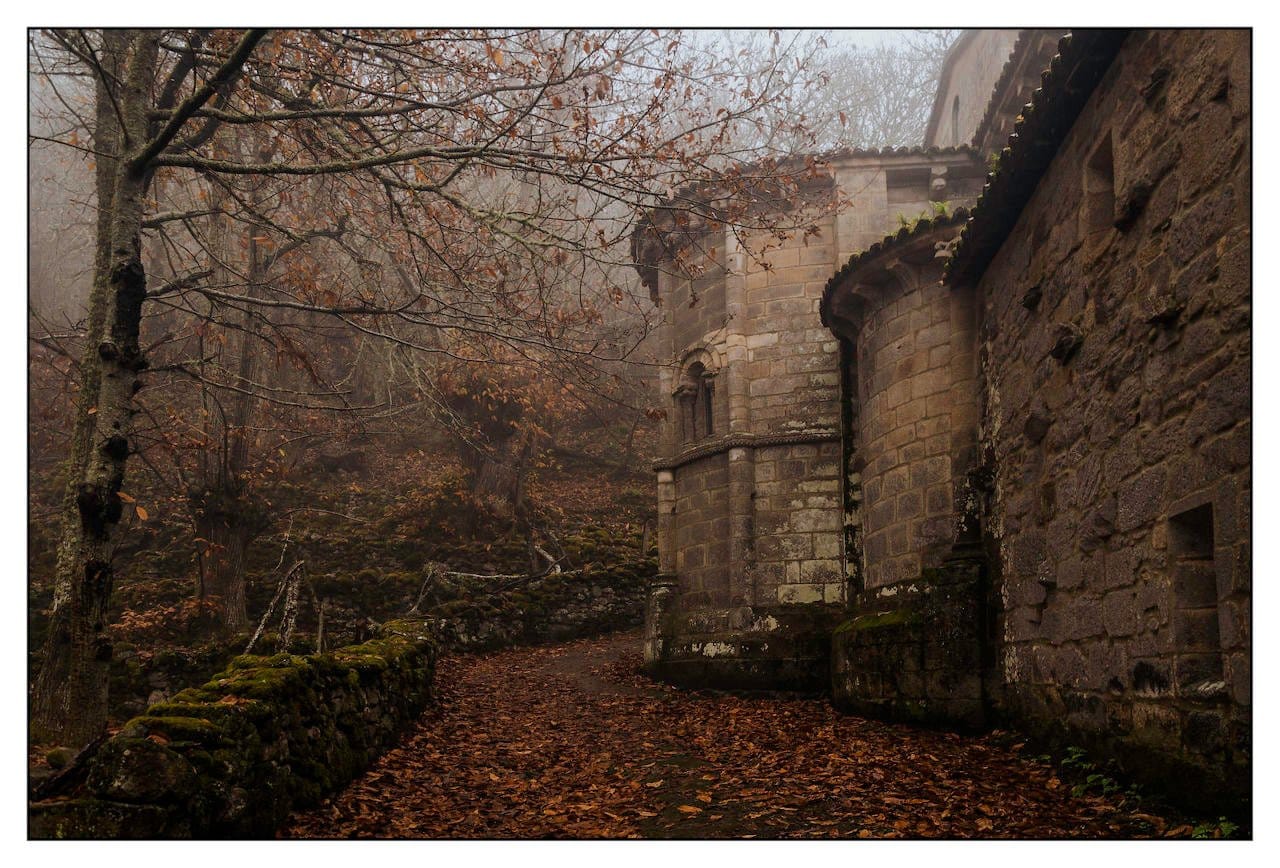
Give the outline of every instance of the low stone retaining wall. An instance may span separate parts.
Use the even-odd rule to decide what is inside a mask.
[[[658,584],[649,605],[651,609],[649,631],[646,640],[646,670],[655,677],[681,687],[753,691],[826,692],[829,682],[830,634],[844,610],[839,604],[803,604],[707,609],[684,612],[663,611],[664,587]]]
[[[403,727],[418,716],[429,701],[438,645],[425,622],[401,621],[385,624],[381,638],[319,655],[240,656],[230,667],[201,687],[189,688],[132,720],[88,761],[87,780],[74,798],[33,803],[29,817],[30,838],[74,838],[269,837],[293,809],[314,803],[352,780],[396,740]]]
[[[839,625],[832,638],[832,702],[841,710],[883,719],[943,724],[974,730],[986,724],[987,704],[984,698],[983,621],[981,567],[975,562],[962,562],[926,570],[920,579],[862,593],[855,605],[856,616]]]
[[[428,614],[440,622],[440,638],[446,648],[467,651],[481,651],[513,646],[562,641],[636,627],[643,623],[646,592],[658,566],[654,557],[580,572],[549,575],[495,595],[449,602],[433,608]]]
[[[653,558],[579,573],[551,575],[503,592],[439,605],[424,618],[386,622],[377,639],[318,655],[241,656],[201,687],[189,688],[131,720],[88,761],[86,779],[74,787],[72,796],[32,803],[29,815],[30,838],[269,838],[292,810],[314,804],[349,783],[389,747],[429,703],[436,659],[441,650],[474,651],[578,638],[642,624],[645,590],[657,566]]]

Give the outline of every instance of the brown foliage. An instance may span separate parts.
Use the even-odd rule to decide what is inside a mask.
[[[297,814],[281,833],[290,837],[536,838],[1016,838],[1128,837],[1191,832],[1152,814],[1136,814],[1116,797],[1075,797],[1050,766],[1024,757],[992,737],[975,738],[843,716],[822,699],[755,698],[687,693],[658,685],[638,674],[637,639],[632,635],[442,660],[437,673],[440,699],[402,743],[347,790],[313,811]]]

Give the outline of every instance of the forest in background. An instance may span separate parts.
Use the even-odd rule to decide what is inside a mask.
[[[805,181],[822,150],[919,143],[949,31],[871,49],[828,43],[819,33],[598,31],[107,31],[32,31],[29,41],[29,631],[36,750],[86,743],[103,725],[216,670],[263,626],[258,648],[310,648],[360,639],[371,622],[458,597],[467,589],[429,580],[445,569],[477,578],[580,569],[647,557],[654,525],[649,461],[658,417],[653,333],[659,316],[630,266],[631,233],[645,210],[662,206],[681,219],[721,222],[760,256],[771,239],[804,229],[755,206]],[[711,176],[721,184],[713,201],[681,192]]]

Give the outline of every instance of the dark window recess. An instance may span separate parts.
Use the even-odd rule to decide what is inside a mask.
[[[704,415],[705,423],[705,435],[710,435],[714,433],[713,412],[713,406],[714,386],[710,379],[704,376],[700,385],[700,398]]]
[[[1214,560],[1214,521],[1212,504],[1205,504],[1170,517],[1168,531],[1170,568],[1173,590],[1172,624],[1174,635],[1178,693],[1191,698],[1213,698],[1223,689],[1216,572]]]
[[[1086,166],[1084,182],[1084,214],[1086,234],[1093,235],[1111,229],[1115,222],[1115,184],[1113,151],[1111,134],[1109,131],[1090,157]]]
[[[952,131],[953,145],[960,145],[959,102],[959,96],[957,95],[953,98],[952,111]]]
[[[675,394],[681,423],[681,441],[686,442],[694,442],[708,436],[713,433],[713,401],[714,389],[711,377],[703,364],[695,362],[687,369]]]

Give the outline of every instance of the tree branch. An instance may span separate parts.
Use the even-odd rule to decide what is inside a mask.
[[[228,82],[237,74],[256,46],[267,33],[266,29],[252,29],[247,31],[228,58],[211,77],[174,111],[166,124],[159,134],[142,148],[139,153],[130,160],[129,167],[131,171],[137,172],[142,170],[170,144],[187,120],[209,100],[221,86]]]

